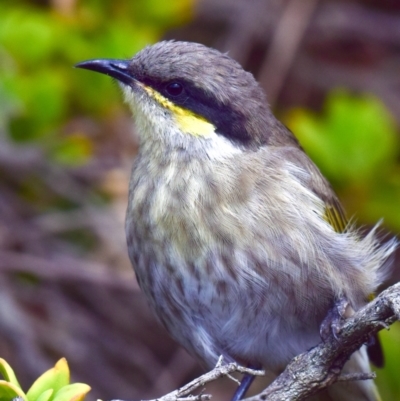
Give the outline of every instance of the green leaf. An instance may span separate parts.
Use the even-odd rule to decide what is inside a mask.
[[[17,387],[21,389],[21,387],[12,368],[11,367],[4,359],[0,358],[0,372],[4,379]]]
[[[42,393],[50,389],[52,389],[56,392],[68,384],[70,379],[70,375],[68,365],[66,359],[62,358],[57,362],[55,366],[44,373],[36,380],[28,391],[27,394],[28,401],[36,401]]]
[[[9,401],[16,397],[20,397],[25,401],[27,401],[27,397],[21,389],[21,388],[12,383],[1,380],[0,381],[0,401]]]
[[[35,400],[38,401],[49,401],[54,392],[54,390],[53,389],[49,389],[45,391]]]
[[[50,19],[43,13],[37,12],[34,8],[28,7],[15,7],[7,9],[1,10],[2,20],[0,27],[0,40],[9,51],[18,59],[31,66],[36,65],[40,65],[49,55],[53,48],[57,43],[54,37],[54,31],[57,26],[55,19]]]
[[[55,395],[52,401],[83,401],[86,395],[91,389],[88,385],[81,383],[75,383],[66,386],[59,390]]]

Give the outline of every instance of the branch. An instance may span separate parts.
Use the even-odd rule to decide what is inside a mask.
[[[299,355],[292,360],[281,374],[261,393],[243,401],[302,401],[338,381],[367,380],[375,378],[375,374],[370,372],[341,375],[341,371],[348,358],[374,335],[383,328],[388,328],[391,324],[400,319],[400,283],[397,283],[383,292],[374,300],[356,312],[349,318],[343,321],[341,325],[334,330],[324,331],[324,341],[309,351]],[[153,401],[208,401],[212,396],[201,391],[199,395],[191,394],[206,384],[223,376],[231,377],[230,373],[236,372],[257,375],[264,375],[263,371],[248,369],[233,363],[222,365],[222,356],[216,367],[211,371],[194,380],[183,387]]]
[[[230,363],[226,365],[222,365],[223,357],[221,356],[215,368],[211,371],[195,379],[181,388],[156,399],[148,401],[205,401],[210,400],[212,396],[208,394],[204,394],[202,389],[199,395],[192,395],[192,392],[202,387],[208,383],[216,380],[221,377],[226,376],[235,381],[238,381],[229,374],[236,372],[249,374],[257,376],[261,376],[265,374],[265,372],[261,370],[255,370],[243,367],[235,363]],[[112,400],[115,401],[122,401],[120,400]]]
[[[325,341],[309,351],[299,355],[292,360],[281,375],[260,394],[246,399],[246,401],[279,401],[283,400],[298,401],[304,400],[337,381],[356,379],[369,379],[374,377],[368,374],[340,376],[343,366],[352,354],[368,341],[369,337],[375,334],[383,328],[386,328],[400,318],[400,282],[383,292],[374,300],[358,311],[352,316],[344,321],[338,332],[329,334]]]

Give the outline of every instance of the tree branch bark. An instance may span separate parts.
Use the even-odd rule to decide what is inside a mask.
[[[400,283],[397,283],[383,292],[375,299],[344,321],[338,332],[330,334],[325,340],[309,351],[299,355],[290,362],[282,374],[277,377],[274,382],[258,395],[245,400],[248,401],[279,401],[283,400],[298,401],[304,400],[312,395],[338,381],[349,379],[347,376],[341,377],[340,373],[345,363],[353,353],[368,341],[369,337],[375,334],[383,328],[388,328],[391,324],[400,319]],[[367,378],[359,376],[363,379]]]

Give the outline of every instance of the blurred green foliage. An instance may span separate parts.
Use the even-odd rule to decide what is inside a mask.
[[[384,330],[380,332],[380,339],[381,337],[385,358],[385,367],[383,371],[379,370],[377,372],[377,377],[376,382],[381,396],[383,400],[398,400],[400,392],[400,382],[398,378],[400,355],[400,346],[399,342],[400,336],[400,323],[398,322],[391,326],[389,330]]]
[[[4,379],[0,381],[0,401],[20,400],[23,401],[84,401],[85,397],[91,388],[87,385],[83,383],[70,383],[70,372],[68,364],[65,358],[60,359],[53,368],[49,369],[36,379],[27,392],[25,393],[21,387],[13,369],[4,359],[0,358],[0,378]]]
[[[287,114],[285,122],[295,133],[305,150],[320,168],[324,174],[336,189],[350,216],[354,215],[359,222],[373,224],[383,217],[385,224],[396,231],[400,231],[400,169],[399,160],[400,138],[393,118],[380,100],[370,95],[354,95],[342,90],[337,90],[329,94],[326,100],[323,112],[319,114],[303,109],[293,110]]]
[[[61,129],[71,116],[79,113],[105,117],[110,114],[120,101],[119,95],[110,82],[94,74],[77,73],[72,67],[75,63],[87,59],[99,57],[119,58],[130,57],[141,48],[158,40],[166,29],[186,21],[191,17],[192,0],[138,0],[122,2],[106,2],[97,0],[54,2],[58,7],[27,1],[0,2],[0,127],[16,142],[34,141],[43,146],[49,156],[58,162],[73,165],[83,163],[90,157],[92,148],[89,140],[78,132],[69,137],[62,138]]]

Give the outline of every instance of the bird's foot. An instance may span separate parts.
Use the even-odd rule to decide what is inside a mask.
[[[346,317],[347,317],[351,314],[352,310],[347,299],[344,297],[339,298],[341,299],[336,300],[333,307],[329,310],[327,315],[323,321],[320,328],[320,335],[323,341],[326,341],[332,334],[336,340],[337,339],[341,329],[342,324]]]

